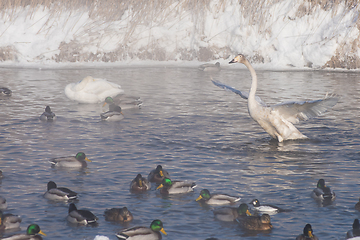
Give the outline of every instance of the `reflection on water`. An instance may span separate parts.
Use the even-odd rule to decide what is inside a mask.
[[[321,98],[328,92],[335,92],[341,95],[339,103],[323,116],[299,124],[298,129],[311,139],[279,143],[271,139],[248,115],[246,102],[235,94],[219,89],[211,83],[209,74],[199,71],[195,68],[133,68],[58,69],[50,70],[0,68],[0,85],[8,87],[13,91],[13,97],[0,100],[0,140],[1,148],[0,167],[5,176],[0,183],[0,195],[6,197],[9,206],[6,211],[23,217],[22,233],[30,223],[37,223],[47,235],[45,239],[92,239],[97,235],[103,235],[116,240],[115,233],[123,228],[140,225],[148,227],[153,219],[161,219],[168,234],[164,239],[204,239],[208,237],[216,237],[220,239],[293,239],[301,233],[306,223],[311,223],[315,234],[321,239],[344,239],[346,230],[350,230],[354,219],[360,216],[353,208],[358,199],[359,147],[360,143],[358,111],[360,106],[359,93],[358,73],[313,72],[275,72],[259,71],[259,96],[269,104],[283,101]],[[199,205],[195,200],[202,188],[207,188],[212,192],[219,192],[241,196],[241,202],[249,203],[253,198],[288,209],[293,212],[275,214],[270,218],[274,227],[269,233],[247,233],[235,224],[226,224],[213,219],[212,207]],[[121,122],[101,122],[99,114],[103,111],[101,104],[78,104],[67,99],[63,90],[68,83],[78,81],[89,75],[103,78],[121,85],[128,95],[142,96],[143,108],[123,110],[125,117]],[[195,180],[198,186],[193,193],[163,197],[155,189],[143,194],[132,194],[129,190],[130,181],[139,173],[145,176],[160,163],[170,172],[174,180]],[[97,227],[80,227],[69,225],[66,221],[68,207],[67,203],[54,203],[42,198],[49,180],[80,193],[77,208],[90,210],[100,219]],[[92,161],[84,171],[50,168],[49,158],[74,155],[82,150]],[[251,78],[246,70],[224,69],[211,77],[242,90],[249,89]],[[329,186],[336,192],[337,198],[333,204],[324,207],[309,197],[319,178],[324,178]],[[104,209],[127,206],[134,216],[134,221],[125,226],[105,221],[103,215]],[[41,122],[38,118],[48,104],[58,117],[57,122]]]

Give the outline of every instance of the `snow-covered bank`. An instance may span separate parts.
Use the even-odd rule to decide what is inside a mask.
[[[89,1],[76,0],[59,4],[43,1],[39,4],[34,3],[30,5],[14,0],[12,4],[0,6],[0,61],[4,64],[20,65],[70,63],[113,63],[118,62],[131,64],[135,62],[147,60],[164,62],[171,61],[181,62],[188,61],[214,61],[218,59],[228,60],[238,53],[244,53],[254,63],[281,68],[292,66],[296,68],[334,68],[355,69],[360,68],[360,22],[359,18],[360,6],[356,1],[345,1],[272,0],[237,1],[233,0],[175,1],[168,0],[150,1],[139,0],[125,1]]]

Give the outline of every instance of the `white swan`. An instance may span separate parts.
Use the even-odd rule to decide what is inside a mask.
[[[301,120],[306,120],[320,115],[333,106],[338,102],[339,98],[336,94],[327,95],[322,99],[310,101],[294,102],[287,102],[269,106],[264,103],[259,97],[255,95],[257,87],[257,76],[255,71],[245,57],[241,53],[228,63],[243,63],[250,71],[252,78],[251,88],[249,93],[239,91],[231,87],[216,81],[213,81],[214,84],[220,87],[234,92],[238,94],[243,98],[248,100],[248,110],[251,117],[272,137],[281,142],[285,140],[306,139],[307,137],[300,132],[293,124],[297,123]]]
[[[124,92],[121,88],[121,86],[117,84],[108,81],[104,79],[95,79],[89,76],[76,83],[72,83],[68,84],[65,88],[65,95],[70,99],[82,103],[98,103],[103,102],[106,97],[113,97]]]

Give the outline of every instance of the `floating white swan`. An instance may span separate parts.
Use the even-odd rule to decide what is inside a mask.
[[[248,110],[251,117],[271,136],[281,142],[285,140],[306,139],[307,137],[301,133],[293,124],[297,123],[301,120],[306,120],[320,115],[333,106],[338,102],[339,98],[336,94],[327,95],[322,99],[310,101],[294,102],[287,102],[269,106],[264,103],[259,97],[255,95],[257,87],[257,76],[255,71],[245,57],[241,53],[228,63],[243,63],[250,71],[252,78],[251,88],[249,93],[239,91],[231,87],[216,81],[213,81],[214,84],[220,87],[234,92],[238,94],[243,98],[248,100]]]
[[[73,83],[68,84],[65,88],[65,95],[70,99],[82,103],[98,103],[103,102],[106,97],[113,97],[124,92],[121,88],[121,86],[117,84],[108,81],[104,79],[95,79],[89,76],[79,82]]]

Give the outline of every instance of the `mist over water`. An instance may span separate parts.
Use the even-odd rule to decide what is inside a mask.
[[[177,64],[181,62],[196,61],[202,62],[220,60],[223,64],[238,53],[246,54],[251,61],[270,68],[311,69],[331,68],[354,69],[359,68],[359,18],[360,6],[357,1],[324,1],[288,0],[266,1],[262,0],[248,1],[225,0],[219,1],[142,1],[138,0],[126,1],[85,1],[76,0],[57,4],[45,1],[38,3],[33,0],[30,4],[26,1],[4,2],[0,11],[0,61],[7,65],[45,65],[77,63],[119,63],[133,64],[139,61],[148,61]]]

